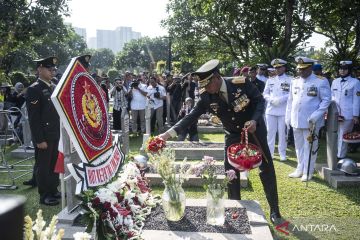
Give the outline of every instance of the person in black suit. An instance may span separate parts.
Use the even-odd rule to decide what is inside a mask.
[[[54,170],[58,154],[58,146],[60,135],[60,123],[59,116],[50,98],[55,85],[51,84],[51,79],[56,75],[56,66],[59,60],[55,57],[49,57],[44,59],[36,60],[37,65],[37,69],[39,76],[36,82],[34,83],[28,88],[26,96],[26,103],[29,119],[29,123],[35,148],[36,180],[40,197],[40,203],[51,206],[59,204],[60,193],[58,192],[57,188],[59,184],[59,176]]]
[[[181,130],[186,128],[194,123],[204,113],[209,112],[219,117],[223,125],[225,132],[225,153],[228,147],[232,144],[240,142],[240,137],[243,127],[247,128],[249,132],[254,134],[249,134],[249,142],[253,143],[260,146],[263,152],[263,160],[260,166],[260,178],[262,182],[267,200],[270,206],[270,219],[274,224],[278,224],[282,221],[279,209],[276,177],[273,163],[266,138],[267,134],[265,124],[263,117],[265,106],[265,101],[261,94],[254,84],[253,84],[243,76],[225,79],[221,77],[218,66],[220,60],[210,60],[198,69],[193,75],[198,78],[201,96],[199,100],[192,111],[175,125],[166,132],[160,135],[165,141],[171,137],[175,137]],[[237,179],[234,179],[228,186],[228,195],[229,199],[233,199],[240,200],[240,175],[238,170],[233,168],[229,163],[226,154],[225,155],[225,170],[234,169],[237,174]]]
[[[257,67],[251,67],[249,71],[249,79],[257,88],[260,92],[260,93],[264,93],[263,92],[265,88],[265,82],[264,82],[260,80],[256,77],[257,73]]]

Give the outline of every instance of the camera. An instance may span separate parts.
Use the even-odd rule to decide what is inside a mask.
[[[130,85],[131,88],[137,88],[139,86],[139,82],[137,81],[132,81],[132,83]]]
[[[160,94],[159,89],[160,88],[156,87],[156,92],[154,94],[155,99],[156,98],[160,98]]]

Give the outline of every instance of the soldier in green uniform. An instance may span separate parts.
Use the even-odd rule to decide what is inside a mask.
[[[260,145],[265,157],[260,166],[260,176],[264,189],[266,197],[270,206],[270,218],[272,222],[277,224],[281,221],[281,217],[278,204],[278,197],[275,172],[272,159],[266,139],[267,133],[263,117],[265,106],[265,101],[261,94],[254,84],[243,77],[237,77],[226,79],[222,78],[218,70],[219,60],[210,60],[198,69],[193,75],[198,78],[199,86],[201,89],[201,94],[200,99],[192,111],[175,125],[166,132],[159,136],[165,140],[177,135],[181,130],[186,128],[198,120],[202,114],[209,112],[219,117],[223,124],[225,132],[225,151],[232,144],[240,142],[240,133],[245,126],[251,134],[249,134],[249,142]],[[225,166],[225,170],[234,169],[237,173],[237,179],[233,180],[228,187],[228,195],[229,199],[233,199],[240,200],[240,181],[239,172],[230,165],[225,154]]]
[[[26,101],[28,112],[30,127],[35,148],[36,173],[35,173],[38,190],[40,197],[40,203],[51,206],[59,204],[60,195],[57,189],[59,182],[59,176],[54,170],[58,154],[58,146],[60,134],[60,124],[59,117],[53,104],[50,98],[55,85],[51,84],[51,79],[56,75],[56,67],[58,60],[56,57],[49,57],[44,59],[36,60],[37,65],[37,69],[39,76],[36,82],[31,85],[27,90]]]

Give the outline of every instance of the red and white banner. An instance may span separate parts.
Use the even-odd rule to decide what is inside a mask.
[[[63,124],[82,162],[80,165],[68,164],[69,170],[79,184],[77,191],[79,193],[89,187],[99,186],[108,182],[115,174],[123,161],[124,156],[116,145],[113,146],[106,99],[101,88],[76,58],[73,58],[67,68],[52,95],[51,98]],[[65,171],[60,167],[65,164],[61,161],[64,157],[62,149],[62,140],[61,142],[57,172]]]

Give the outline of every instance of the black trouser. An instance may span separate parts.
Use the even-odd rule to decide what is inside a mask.
[[[264,122],[260,119],[256,132],[256,136],[266,157],[266,161],[263,156],[262,164],[259,166],[260,172],[259,174],[263,187],[271,212],[279,212],[277,187],[276,178],[273,162],[267,142],[267,134]],[[237,179],[234,179],[228,186],[228,198],[230,199],[241,200],[240,189],[240,173],[234,168],[230,165],[228,161],[226,152],[227,148],[232,144],[240,142],[240,133],[231,133],[225,135],[225,171],[232,169],[236,170]],[[258,145],[251,134],[249,132],[249,142]]]
[[[121,130],[121,114],[122,110],[120,109],[121,110],[117,110],[113,109],[113,129],[116,130]]]
[[[37,168],[36,169],[36,179],[38,187],[38,191],[42,199],[48,196],[57,192],[57,188],[59,184],[59,174],[55,173],[54,171],[58,155],[58,146],[59,140],[47,141],[47,149],[40,149],[35,146],[35,159]]]

